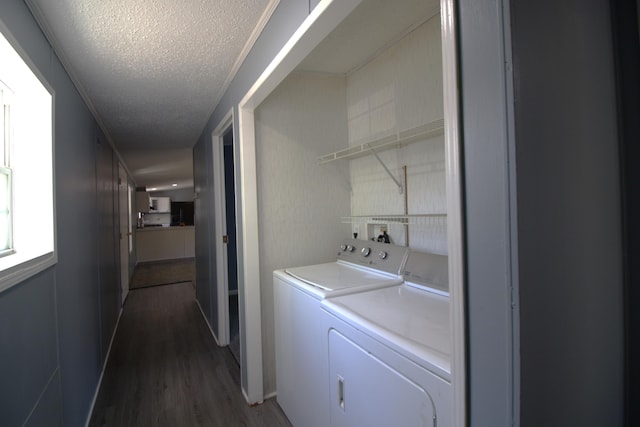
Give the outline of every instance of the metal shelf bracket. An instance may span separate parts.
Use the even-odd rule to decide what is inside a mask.
[[[369,147],[369,149],[387,173],[395,183],[398,187],[400,195],[404,193],[404,189],[403,185],[399,181],[393,174],[386,165],[375,150],[373,148]]]

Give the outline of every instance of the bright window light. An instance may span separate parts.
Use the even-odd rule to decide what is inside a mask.
[[[56,262],[53,166],[53,92],[48,89],[7,39],[8,34],[0,24],[0,86],[3,90],[3,101],[6,112],[7,106],[11,114],[4,114],[2,129],[4,134],[0,166],[0,292],[52,265]]]

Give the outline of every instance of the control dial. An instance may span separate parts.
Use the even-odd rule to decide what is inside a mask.
[[[347,248],[346,248],[348,252],[353,252],[355,249],[356,248],[352,245],[347,245]]]
[[[371,254],[371,248],[367,247],[363,247],[361,251],[362,256],[367,257]]]
[[[386,251],[381,251],[378,253],[378,257],[383,260],[387,258],[388,254]]]
[[[341,250],[343,251],[347,249],[347,245],[345,244],[341,244],[340,247]]]

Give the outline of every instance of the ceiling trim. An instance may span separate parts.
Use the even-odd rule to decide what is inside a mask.
[[[134,180],[133,175],[124,160],[120,153],[117,149],[101,117],[97,112],[96,108],[91,101],[83,85],[81,84],[69,62],[62,53],[55,48],[61,44],[55,37],[53,32],[46,23],[44,15],[36,3],[35,5],[32,0],[25,0],[25,3],[48,41],[52,49],[58,58],[73,84],[101,130],[104,134],[107,141],[117,157],[120,164],[122,164],[130,179],[136,184]]]
[[[270,0],[270,1],[257,23],[240,53],[236,59],[227,77],[224,82],[223,86],[217,97],[214,100],[209,114],[209,118],[212,116],[219,102],[227,91],[244,61],[250,52],[275,11],[281,0]],[[206,122],[200,135],[201,137],[207,126]],[[198,141],[194,141],[194,147]]]
[[[261,16],[240,53],[236,59],[224,83],[219,96],[214,105],[216,105],[221,97],[227,90],[231,82],[235,77],[239,69],[251,50],[268,22],[275,11],[281,0],[271,0],[264,12]]]

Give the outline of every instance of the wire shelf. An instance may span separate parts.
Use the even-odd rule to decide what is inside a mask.
[[[428,214],[396,215],[384,215],[354,216],[342,217],[340,222],[347,224],[399,224],[403,225],[407,224],[418,225],[427,225],[431,224],[435,221],[446,221],[447,213],[430,213]]]
[[[409,144],[427,139],[444,134],[444,119],[439,119],[429,123],[419,126],[384,137],[375,139],[358,145],[327,154],[318,158],[318,163],[323,164],[342,159],[351,159],[372,154],[372,152],[378,152],[394,148],[399,148]]]

